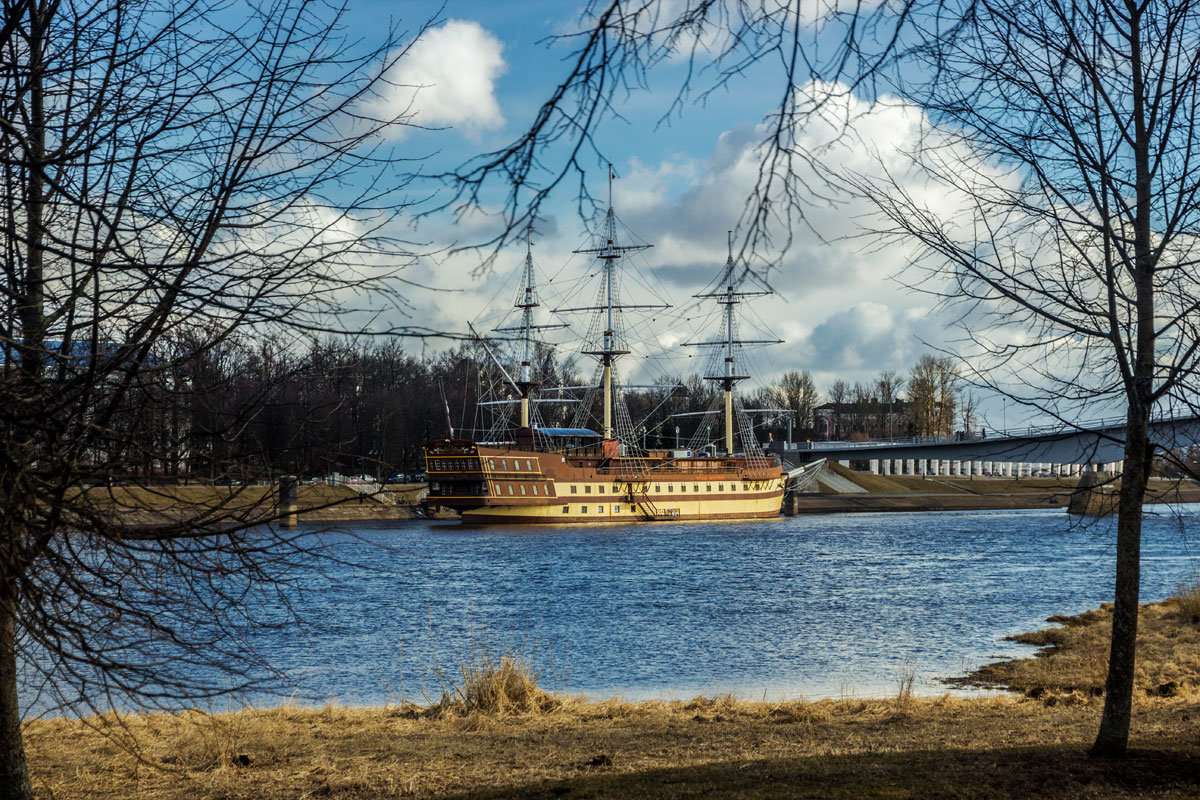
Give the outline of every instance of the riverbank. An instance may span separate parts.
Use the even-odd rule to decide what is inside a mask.
[[[912,698],[903,679],[891,698],[775,703],[714,699],[668,702],[591,701],[542,693],[518,665],[500,663],[485,675],[470,671],[462,688],[434,706],[400,705],[380,708],[260,709],[210,716],[197,713],[128,717],[118,729],[138,741],[137,756],[94,730],[110,720],[30,722],[25,728],[36,787],[42,796],[58,798],[201,798],[318,797],[377,798],[402,796],[452,798],[561,797],[724,797],[1055,798],[1194,797],[1200,790],[1195,720],[1200,716],[1200,673],[1194,660],[1197,617],[1174,600],[1146,607],[1141,641],[1158,643],[1147,648],[1136,694],[1131,757],[1116,763],[1091,760],[1084,755],[1097,727],[1103,698],[1079,685],[1072,662],[1090,663],[1106,623],[1104,610],[1064,619],[1052,647],[1025,661],[1038,663],[1041,690],[987,697]],[[1157,688],[1164,670],[1175,670],[1171,692]],[[1048,685],[1045,675],[1064,675],[1061,685]]]
[[[123,515],[124,519],[149,524],[180,519],[209,512],[238,519],[270,521],[280,518],[278,487],[265,485],[223,486],[202,484],[180,485],[165,485],[95,487],[87,490],[94,502]],[[427,491],[427,484],[391,484],[383,487],[371,485],[301,485],[297,489],[298,519],[303,522],[327,523],[407,521],[429,519],[457,519],[458,515],[450,510],[428,508],[422,503]]]
[[[1066,508],[1078,484],[1078,479],[1064,478],[951,477],[885,476],[857,471],[832,462],[826,467],[840,480],[821,485],[819,493],[800,495],[795,499],[794,512],[800,514],[848,513],[854,512],[1004,510],[1048,508]],[[1146,503],[1200,503],[1200,486],[1192,481],[1152,479],[1147,489]]]

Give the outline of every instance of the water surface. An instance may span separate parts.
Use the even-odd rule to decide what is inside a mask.
[[[447,671],[481,642],[534,649],[548,681],[567,691],[635,699],[719,694],[775,698],[891,694],[899,675],[913,667],[923,692],[944,691],[937,679],[1028,649],[1002,640],[1009,634],[1043,627],[1047,615],[1079,612],[1111,600],[1115,529],[1112,519],[1079,523],[1055,507],[1047,510],[822,515],[743,523],[471,528],[454,523],[396,523],[332,534],[348,560],[370,563],[370,570],[330,564],[308,577],[297,608],[318,625],[309,629],[258,633],[254,644],[283,670],[298,697],[366,704],[421,698],[422,691],[439,692],[435,666]],[[1144,534],[1142,599],[1161,600],[1198,567],[1190,531],[1200,530],[1200,510],[1148,507]]]

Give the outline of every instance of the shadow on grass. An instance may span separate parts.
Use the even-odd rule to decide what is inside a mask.
[[[620,764],[598,767],[581,766],[577,778],[511,786],[453,796],[459,798],[663,798],[720,797],[753,798],[976,798],[1057,798],[1196,797],[1200,792],[1200,747],[1189,745],[1172,750],[1133,750],[1125,760],[1110,762],[1091,759],[1076,745],[985,750],[919,751],[718,763],[620,773]]]

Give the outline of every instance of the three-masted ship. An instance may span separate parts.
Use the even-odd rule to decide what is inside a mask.
[[[429,489],[427,504],[457,509],[466,524],[625,523],[637,521],[732,520],[779,516],[786,480],[778,457],[764,454],[735,396],[736,385],[750,376],[739,374],[734,355],[745,345],[773,343],[777,340],[739,340],[735,309],[744,299],[767,291],[742,291],[732,251],[714,288],[695,296],[723,306],[720,336],[684,344],[710,351],[706,378],[721,387],[723,406],[711,412],[724,416],[724,440],[689,449],[647,448],[636,441],[631,425],[618,423],[629,416],[619,398],[614,364],[630,352],[621,338],[620,314],[653,306],[623,304],[618,296],[618,271],[627,254],[647,245],[620,245],[612,202],[612,175],[610,167],[609,205],[599,246],[577,251],[597,260],[601,282],[596,305],[556,309],[560,313],[592,313],[596,339],[580,353],[596,360],[598,375],[584,408],[599,395],[598,430],[579,423],[570,427],[543,426],[534,410],[541,385],[532,371],[532,340],[536,330],[564,325],[536,325],[532,311],[538,306],[531,249],[527,246],[522,288],[513,307],[521,314],[518,324],[496,330],[518,334],[524,350],[518,377],[512,379],[493,355],[514,397],[507,401],[519,406],[519,423],[497,442],[449,438],[429,442],[425,449]]]

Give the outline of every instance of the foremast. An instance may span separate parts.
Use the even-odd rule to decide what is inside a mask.
[[[736,274],[736,266],[732,251],[732,232],[728,233],[728,253],[719,284],[720,288],[694,296],[698,298],[711,299],[724,306],[721,339],[697,342],[685,342],[684,346],[719,346],[724,353],[722,374],[702,376],[706,379],[720,384],[724,393],[724,447],[726,455],[732,456],[735,452],[734,439],[735,418],[734,399],[734,388],[737,383],[751,376],[738,374],[735,365],[735,346],[779,344],[782,340],[775,339],[737,339],[735,307],[743,298],[769,295],[774,293],[770,290],[738,291],[738,280]]]
[[[532,362],[535,331],[564,328],[568,325],[558,323],[542,324],[534,324],[534,310],[540,306],[535,290],[535,273],[532,255],[532,223],[526,227],[527,248],[523,267],[524,273],[523,286],[513,306],[521,312],[521,322],[514,326],[495,328],[496,332],[520,333],[522,344],[522,359],[518,381],[512,382],[520,395],[520,428],[529,428],[531,424],[531,391],[543,383],[533,378]]]

